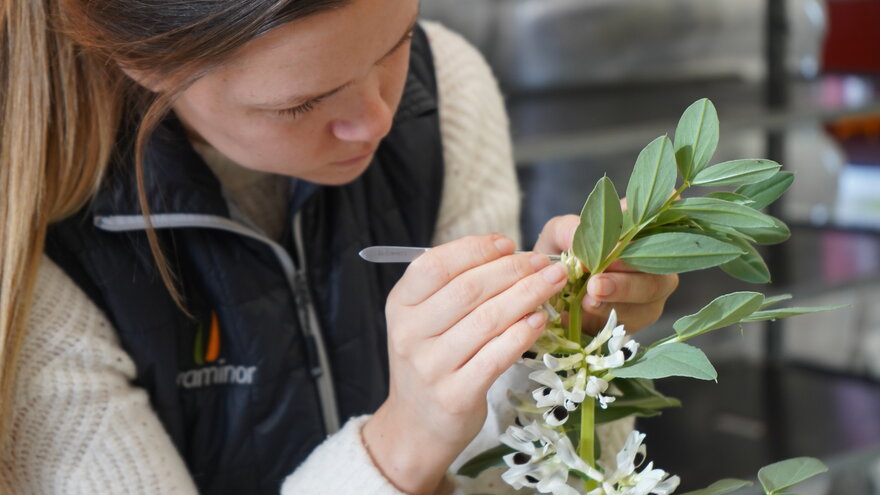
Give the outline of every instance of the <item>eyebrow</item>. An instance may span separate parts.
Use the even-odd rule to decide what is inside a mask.
[[[255,104],[257,106],[267,108],[289,108],[302,105],[312,101],[329,97],[350,85],[353,81],[349,81],[339,86],[321,94],[313,95],[294,95],[279,100]],[[375,63],[380,62],[388,57],[404,44],[409,38],[411,34],[414,30],[418,21],[418,12],[407,29],[396,44],[384,55]]]

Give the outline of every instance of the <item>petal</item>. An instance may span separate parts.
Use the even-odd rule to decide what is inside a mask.
[[[547,369],[555,371],[572,369],[580,367],[583,362],[584,354],[578,353],[573,355],[562,357],[557,357],[551,354],[545,354],[542,358]]]
[[[585,389],[586,395],[592,397],[596,397],[603,392],[608,389],[608,382],[600,378],[594,376],[590,376],[587,381]]]
[[[680,484],[680,478],[677,476],[672,476],[664,481],[660,483],[654,488],[653,492],[657,495],[668,495],[674,492]]]
[[[622,347],[626,338],[626,332],[623,326],[619,326],[614,328],[612,332],[612,336],[608,342],[608,347],[609,353],[613,353],[619,351]]]
[[[617,465],[613,477],[615,482],[632,475],[635,470],[634,459],[646,435],[634,430],[629,435],[623,447],[616,456]]]
[[[571,441],[567,436],[563,436],[557,443],[556,456],[570,469],[576,470],[597,481],[602,482],[604,478],[600,472],[589,465],[576,453]]]
[[[529,374],[528,378],[542,385],[548,386],[553,389],[562,390],[565,388],[561,378],[555,372],[548,370],[538,370],[540,371],[535,371]]]
[[[567,410],[562,406],[557,406],[547,410],[542,417],[548,426],[555,427],[560,426],[566,423],[566,422],[570,416]]]

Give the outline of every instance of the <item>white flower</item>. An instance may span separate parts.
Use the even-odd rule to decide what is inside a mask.
[[[549,426],[558,426],[564,424],[568,418],[568,413],[575,410],[585,399],[587,395],[586,389],[588,380],[586,370],[582,368],[574,375],[563,378],[554,371],[546,369],[532,372],[528,378],[544,386],[533,390],[532,395],[537,408],[549,408],[543,412],[543,417]]]
[[[615,329],[619,327],[619,328],[623,329],[623,325],[617,326],[617,316],[616,311],[612,309],[605,326],[582,351],[586,354],[590,354],[602,347],[605,343],[609,341]]]
[[[606,380],[593,376],[589,376],[587,380],[585,391],[588,396],[595,398],[599,401],[600,405],[604,410],[608,404],[615,401],[615,396],[606,396],[602,394],[607,390],[609,385]]]
[[[616,459],[617,466],[613,473],[605,479],[601,486],[595,490],[591,491],[589,495],[669,495],[676,489],[680,482],[679,476],[667,477],[667,473],[660,469],[654,469],[651,462],[640,472],[636,471],[639,466],[636,462],[636,455],[641,454],[643,460],[646,450],[642,444],[645,435],[634,430],[630,435],[621,451],[617,454]]]
[[[551,493],[555,495],[576,495],[581,492],[568,484],[571,470],[577,471],[576,481],[582,475],[601,482],[603,478],[601,473],[588,465],[577,455],[568,436],[548,432],[547,430],[534,423],[524,428],[508,427],[506,444],[518,450],[520,446],[525,449],[505,456],[504,460],[509,469],[502,474],[502,479],[516,489],[524,487],[536,488],[539,493]],[[535,447],[534,442],[542,443],[541,449]],[[520,442],[520,440],[532,439],[530,442]],[[513,437],[519,440],[510,442]],[[553,440],[545,444],[546,440]]]
[[[570,252],[564,252],[560,254],[560,262],[566,267],[568,280],[569,283],[574,283],[584,276],[583,266],[579,259]]]

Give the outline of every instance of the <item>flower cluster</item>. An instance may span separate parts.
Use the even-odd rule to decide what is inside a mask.
[[[617,314],[612,310],[605,327],[584,346],[566,338],[561,318],[556,310],[564,311],[569,301],[564,300],[553,303],[550,324],[536,344],[523,356],[522,363],[533,370],[528,377],[539,385],[528,395],[517,397],[517,425],[509,427],[501,438],[502,443],[516,450],[503,458],[509,469],[501,477],[514,488],[532,487],[540,493],[559,495],[624,495],[648,494],[667,495],[678,485],[678,477],[666,479],[666,473],[649,463],[641,472],[637,472],[636,454],[645,450],[641,443],[644,435],[634,432],[618,455],[616,467],[597,466],[605,472],[589,465],[576,452],[569,434],[574,428],[566,428],[567,421],[588,398],[595,400],[602,409],[606,408],[616,400],[610,390],[609,372],[624,365],[638,354],[639,344],[628,337],[623,325],[618,325]],[[575,257],[562,260],[570,270],[570,279],[577,281],[582,273]]]
[[[523,360],[523,364],[535,370],[528,377],[542,386],[531,392],[537,407],[543,411],[544,419],[549,426],[559,426],[565,422],[569,412],[573,411],[588,397],[595,398],[603,409],[615,400],[614,395],[606,394],[610,383],[603,377],[608,371],[622,366],[636,355],[640,344],[628,338],[623,325],[617,325],[617,313],[613,309],[605,326],[584,348],[562,336],[562,330],[551,325]]]
[[[549,493],[556,495],[669,495],[678,487],[680,480],[678,476],[670,476],[663,470],[654,468],[652,461],[639,471],[645,459],[646,449],[642,442],[646,436],[636,430],[631,433],[622,449],[616,456],[616,466],[601,466],[606,474],[586,464],[576,453],[571,441],[565,434],[534,422],[524,427],[512,426],[501,436],[501,442],[517,451],[503,457],[509,469],[501,476],[504,481],[517,489],[527,487],[534,488],[540,493]],[[579,481],[592,481],[596,488],[588,490]]]
[[[504,457],[504,461],[510,468],[502,475],[502,479],[516,489],[527,487],[535,488],[541,493],[552,493],[556,495],[576,495],[578,492],[568,484],[570,472],[574,471],[579,477],[599,482],[603,481],[603,474],[586,464],[576,453],[571,441],[564,433],[541,425],[536,421],[524,427],[512,426],[499,438],[503,443],[517,451]]]

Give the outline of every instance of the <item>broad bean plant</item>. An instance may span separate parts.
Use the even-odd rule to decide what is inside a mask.
[[[776,307],[791,296],[765,297],[761,292],[743,291],[719,296],[695,313],[675,320],[669,336],[644,346],[629,336],[613,310],[604,328],[592,337],[581,332],[581,304],[590,277],[601,273],[617,260],[646,273],[671,274],[717,267],[736,278],[753,283],[770,282],[770,271],[755,246],[784,242],[791,230],[779,219],[762,212],[791,186],[794,175],[767,159],[742,159],[709,165],[719,141],[719,120],[712,102],[703,98],[685,109],[672,139],[661,135],[640,152],[626,188],[627,207],[623,209],[615,186],[607,176],[598,181],[583,207],[571,250],[561,257],[568,270],[568,283],[544,308],[550,316],[548,327],[519,363],[528,367],[531,393],[509,393],[517,412],[516,424],[510,425],[500,438],[501,445],[470,460],[458,473],[473,477],[491,466],[507,465],[502,479],[511,486],[557,495],[664,495],[672,493],[681,481],[646,459],[645,435],[634,430],[608,466],[599,461],[596,426],[623,418],[654,416],[662,409],[681,405],[678,400],[664,395],[654,386],[653,380],[676,376],[715,381],[717,373],[705,354],[687,341],[711,331],[747,322],[765,321],[832,309],[837,307]],[[795,458],[764,467],[757,476],[766,494],[786,493],[790,487],[827,469],[814,458]],[[752,484],[746,480],[726,479],[687,495],[721,495]],[[705,195],[695,194],[703,187],[712,188]]]

